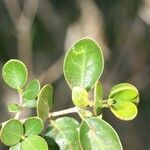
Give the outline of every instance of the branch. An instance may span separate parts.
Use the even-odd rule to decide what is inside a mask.
[[[143,21],[149,25],[150,25],[150,1],[148,0],[144,0],[144,2],[142,6],[140,7],[138,12],[139,16],[143,19]]]
[[[22,108],[23,104],[23,97],[22,93],[19,93],[18,91],[19,97],[19,104]],[[19,118],[21,114],[21,112],[20,110],[18,113],[17,112],[14,118],[16,119],[20,119]]]
[[[67,109],[55,112],[49,113],[49,118],[63,115],[72,113],[76,113],[80,110],[79,109],[78,107],[73,107],[68,109]]]
[[[24,6],[20,17],[16,28],[17,28],[18,37],[17,35],[18,41],[18,54],[20,59],[24,61],[27,65],[29,69],[30,73],[31,72],[33,71],[32,56],[32,32],[31,32],[33,21],[37,11],[38,7],[39,0],[27,0],[24,2]]]
[[[21,12],[19,5],[17,1],[18,0],[3,0],[4,3],[6,7],[10,17],[15,27],[17,27],[18,20],[20,16]]]
[[[23,14],[27,19],[28,21],[29,19],[30,24],[32,24],[35,16],[38,8],[39,0],[26,0],[24,4],[23,13]]]

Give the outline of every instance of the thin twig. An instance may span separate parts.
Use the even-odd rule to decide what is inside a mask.
[[[21,108],[23,104],[23,97],[22,93],[17,92],[19,93],[19,104]],[[14,118],[16,119],[20,119],[19,118],[21,114],[21,111],[17,112]]]
[[[50,113],[49,114],[49,118],[63,115],[72,113],[76,113],[80,110],[79,109],[78,107],[74,107],[67,109],[63,110]]]

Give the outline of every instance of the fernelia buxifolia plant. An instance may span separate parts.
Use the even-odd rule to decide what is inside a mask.
[[[75,43],[68,51],[64,60],[63,69],[64,77],[72,92],[72,101],[75,107],[55,112],[50,112],[54,102],[53,97],[53,87],[48,83],[41,88],[40,83],[36,78],[27,83],[28,77],[28,72],[24,63],[16,59],[12,59],[5,63],[2,69],[2,76],[6,84],[18,92],[18,103],[8,104],[8,111],[16,114],[15,117],[1,124],[1,132],[0,136],[2,143],[9,147],[10,150],[60,150],[122,150],[123,148],[118,135],[110,124],[103,120],[102,113],[102,109],[108,109],[119,119],[127,121],[135,118],[137,114],[137,105],[139,101],[139,93],[136,87],[128,83],[121,83],[113,87],[108,94],[107,98],[103,99],[103,89],[100,80],[104,67],[104,60],[102,50],[96,42],[89,38],[83,38]],[[37,109],[37,116],[33,116],[28,118],[20,119],[20,115],[25,107]],[[82,120],[79,122],[73,118],[66,116],[70,113],[77,113]],[[89,99],[89,92],[93,94]],[[47,121],[48,126],[44,125]]]

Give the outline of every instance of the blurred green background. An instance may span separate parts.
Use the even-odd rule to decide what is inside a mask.
[[[55,94],[55,102],[53,110],[58,110],[68,108],[73,105],[70,98],[70,90],[64,79],[62,71],[62,67],[64,55],[71,45],[77,40],[83,37],[88,36],[96,40],[101,46],[103,50],[105,59],[105,68],[101,80],[104,85],[105,95],[106,96],[111,87],[116,84],[122,82],[129,82],[135,85],[140,90],[140,96],[139,111],[138,115],[134,120],[126,122],[118,119],[108,110],[104,110],[104,119],[108,121],[115,129],[118,133],[123,144],[124,150],[150,150],[150,75],[150,0],[64,0],[0,0],[0,72],[2,69],[2,65],[8,60],[12,58],[17,58],[23,61],[27,66],[30,71],[30,78],[36,78],[40,80],[42,84],[50,83],[54,86]],[[10,89],[3,81],[0,74],[0,99],[1,103],[0,108],[0,122],[4,121],[14,116],[14,115],[7,112],[7,104],[11,102],[17,102],[18,97],[14,90]],[[27,113],[35,113],[28,109],[21,117],[26,117]],[[0,145],[0,150],[9,149],[0,144]]]

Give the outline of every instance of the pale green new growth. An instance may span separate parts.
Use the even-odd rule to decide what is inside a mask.
[[[83,107],[83,108],[89,105],[89,100],[87,91],[83,88],[76,86],[77,87],[73,87],[72,92],[72,100],[75,105],[79,107]]]
[[[138,111],[137,109],[137,105],[139,101],[139,95],[138,91],[135,86],[132,85],[127,83],[122,83],[113,87],[110,92],[109,97],[108,103],[112,103],[110,107],[111,111],[115,114],[114,115],[123,120],[131,120],[136,117]]]
[[[116,109],[112,107],[111,110],[114,114],[114,115],[120,119],[125,120],[131,120],[135,118],[138,112],[137,107],[136,105],[131,102],[125,102],[124,104],[123,102],[123,107],[120,109]]]
[[[11,112],[17,112],[21,111],[21,107],[17,104],[9,104],[8,107],[8,111]]]

